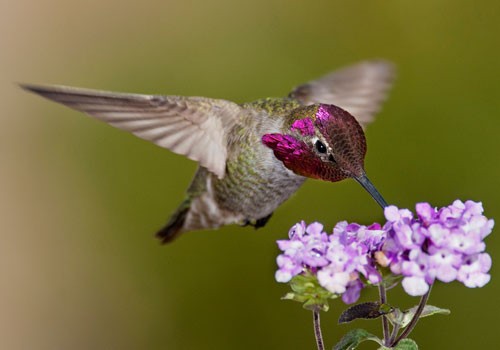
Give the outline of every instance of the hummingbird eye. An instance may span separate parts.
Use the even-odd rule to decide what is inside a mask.
[[[318,152],[321,153],[326,153],[327,151],[327,149],[325,145],[319,140],[317,140],[315,144],[315,146]]]

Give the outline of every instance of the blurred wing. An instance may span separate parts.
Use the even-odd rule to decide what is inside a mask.
[[[385,100],[388,91],[391,86],[395,76],[394,67],[391,63],[384,61],[366,61],[343,68],[326,75],[318,79],[299,86],[290,93],[290,97],[294,98],[304,105],[308,105],[317,103],[332,104],[340,107],[351,113],[363,127],[374,120],[375,114],[380,110],[382,102]]]
[[[25,89],[40,95],[46,98],[83,112],[120,129],[128,131],[141,138],[152,142],[160,146],[199,162],[199,164],[215,174],[220,178],[224,178],[227,154],[227,132],[237,121],[241,108],[236,104],[228,101],[198,97],[189,97],[133,94],[109,92],[61,86],[48,86],[20,85]]]

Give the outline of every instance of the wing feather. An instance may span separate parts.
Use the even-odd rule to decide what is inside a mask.
[[[290,97],[294,98],[304,105],[308,105],[318,103],[331,104],[336,105],[350,112],[358,121],[364,127],[374,120],[375,115],[380,109],[383,102],[386,98],[388,91],[392,85],[395,75],[394,66],[389,62],[377,60],[379,61],[366,61],[346,67],[328,74],[322,77],[299,86],[290,93]]]
[[[238,121],[243,108],[234,103],[224,100],[199,97],[192,97],[149,95],[118,93],[61,86],[49,86],[21,85],[24,89],[88,114],[117,128],[130,132],[139,137],[196,161],[220,178],[224,177],[227,154],[227,133]]]

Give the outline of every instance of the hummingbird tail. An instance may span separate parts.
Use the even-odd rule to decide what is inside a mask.
[[[155,236],[160,239],[162,244],[171,243],[179,234],[183,232],[183,229],[187,215],[190,209],[190,200],[185,200],[178,209],[172,216],[166,226],[157,232]]]

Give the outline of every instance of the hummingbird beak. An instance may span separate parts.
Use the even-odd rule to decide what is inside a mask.
[[[367,177],[365,173],[362,174],[362,175],[358,177],[354,177],[354,178],[363,188],[369,192],[369,193],[382,208],[383,209],[388,206],[387,202],[385,201],[381,195],[377,190],[375,187]]]

